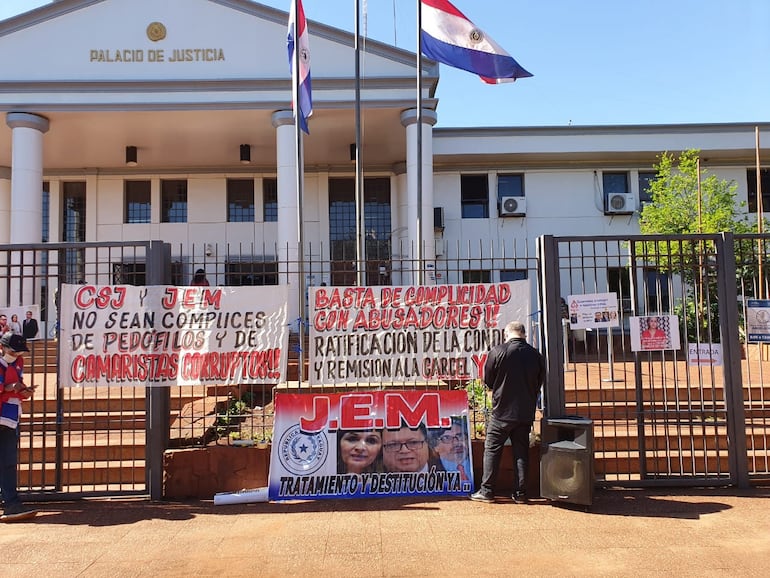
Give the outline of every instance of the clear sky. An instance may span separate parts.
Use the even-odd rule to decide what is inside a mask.
[[[439,88],[438,127],[513,126],[751,122],[770,122],[770,0],[454,0],[454,4],[535,76],[504,85],[486,85],[473,75],[441,65]],[[370,37],[414,52],[416,45],[416,0],[361,0],[362,30]],[[355,0],[303,0],[312,35],[312,20],[353,32]],[[0,0],[0,20],[47,3],[41,0]],[[263,0],[263,4],[289,11],[290,0]]]

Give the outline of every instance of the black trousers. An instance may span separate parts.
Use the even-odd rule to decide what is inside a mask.
[[[512,493],[518,495],[526,495],[527,486],[529,449],[529,436],[532,426],[532,422],[511,421],[501,421],[492,417],[488,425],[484,449],[482,482],[479,489],[485,493],[492,494],[494,491],[504,447],[507,440],[511,441],[514,469],[514,479]]]

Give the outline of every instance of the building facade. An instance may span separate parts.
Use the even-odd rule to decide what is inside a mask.
[[[649,198],[646,191],[658,154],[700,148],[704,169],[738,184],[738,198],[756,211],[755,132],[754,124],[463,128],[439,128],[438,64],[424,59],[421,114],[416,107],[415,54],[368,40],[362,56],[365,72],[356,84],[354,35],[316,22],[310,22],[314,108],[309,135],[302,139],[302,198],[298,200],[296,142],[286,50],[287,13],[243,0],[62,0],[1,22],[0,110],[6,114],[0,130],[0,243],[99,242],[157,239],[171,243],[175,257],[172,282],[185,285],[201,265],[215,284],[271,284],[293,268],[285,264],[308,261],[306,284],[355,285],[357,237],[365,236],[365,284],[414,283],[412,259],[429,264],[425,282],[501,281],[516,278],[520,272],[487,264],[438,277],[441,262],[491,246],[532,255],[538,235],[618,235],[638,233],[638,211]],[[357,218],[355,158],[357,85],[360,107],[363,219]],[[67,283],[85,279],[89,273],[75,257]],[[123,262],[118,267],[141,281],[141,264]],[[41,295],[23,295],[24,302],[37,303]]]

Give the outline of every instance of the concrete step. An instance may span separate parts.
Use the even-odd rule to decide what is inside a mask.
[[[75,491],[73,487],[87,485],[112,487],[117,485],[144,486],[145,482],[145,464],[143,460],[125,460],[121,461],[65,462],[62,467],[61,478],[61,485]],[[56,482],[56,471],[53,463],[48,463],[44,465],[40,463],[25,463],[19,462],[19,488],[41,488],[53,486]]]

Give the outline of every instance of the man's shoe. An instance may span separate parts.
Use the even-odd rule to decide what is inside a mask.
[[[488,503],[493,503],[494,499],[493,495],[484,492],[480,490],[468,496],[472,501],[478,501]]]
[[[13,504],[5,508],[3,513],[0,517],[0,521],[5,522],[9,522],[18,521],[34,517],[37,514],[38,510],[31,508],[29,508],[23,504],[17,503],[18,504]]]
[[[528,499],[526,495],[527,494],[520,493],[516,493],[511,495],[511,499],[517,504],[524,504],[528,503]]]

